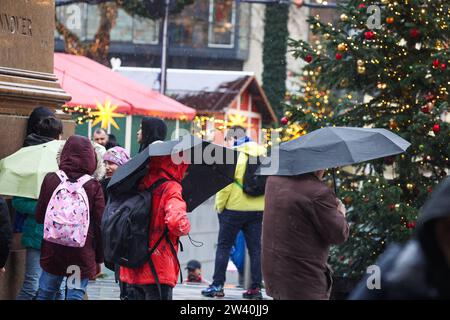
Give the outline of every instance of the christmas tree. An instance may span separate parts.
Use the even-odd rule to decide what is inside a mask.
[[[399,156],[382,159],[340,170],[338,174],[339,196],[347,207],[347,216],[351,226],[350,238],[345,244],[332,248],[331,263],[338,276],[359,278],[384,250],[389,243],[406,241],[413,233],[419,210],[434,187],[446,176],[450,162],[449,125],[445,120],[448,109],[450,80],[449,61],[450,57],[449,44],[450,2],[442,0],[366,1],[356,0],[343,2],[339,7],[338,20],[333,24],[323,24],[317,16],[308,18],[313,33],[322,39],[320,49],[303,41],[290,40],[295,57],[307,61],[306,72],[319,70],[315,79],[317,87],[332,92],[341,98],[339,102],[331,104],[326,118],[310,115],[321,111],[313,105],[306,107],[305,100],[289,104],[283,122],[287,128],[295,123],[302,124],[305,132],[329,125],[387,128],[412,143],[407,152]]]

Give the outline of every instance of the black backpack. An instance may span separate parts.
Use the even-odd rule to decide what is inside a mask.
[[[160,286],[158,277],[151,256],[151,255],[164,238],[169,244],[172,252],[177,258],[177,253],[173,245],[168,236],[168,231],[167,227],[153,247],[149,250],[149,239],[152,199],[152,191],[168,180],[162,179],[156,182],[148,189],[143,191],[123,194],[111,193],[102,218],[102,235],[104,254],[104,259],[110,265],[114,264],[130,268],[138,268],[148,262],[160,292]]]
[[[248,156],[247,164],[245,173],[243,179],[243,192],[249,195],[254,197],[264,195],[267,176],[260,176],[255,174],[257,170],[261,164],[261,158],[259,157]]]

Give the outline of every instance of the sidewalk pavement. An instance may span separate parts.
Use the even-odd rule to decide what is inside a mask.
[[[208,286],[203,285],[179,284],[173,289],[173,299],[176,300],[243,300],[242,295],[244,291],[242,288],[230,287],[225,286],[225,298],[209,298],[201,296],[201,291]],[[89,300],[119,300],[120,289],[112,277],[106,276],[105,278],[101,278],[94,281],[90,281],[89,283],[87,292]],[[264,290],[262,290],[264,299],[272,299],[266,295]]]

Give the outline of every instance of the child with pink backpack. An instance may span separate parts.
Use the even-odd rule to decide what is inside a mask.
[[[92,177],[97,165],[96,155],[91,143],[87,138],[80,136],[72,136],[67,140],[61,154],[59,169],[56,173],[48,173],[43,182],[36,209],[36,222],[44,224],[44,238],[42,243],[40,263],[43,271],[39,281],[39,288],[36,300],[54,300],[64,278],[67,277],[66,300],[82,300],[86,291],[89,279],[93,278],[98,274],[103,258],[103,252],[100,227],[105,204],[103,193],[100,183]]]

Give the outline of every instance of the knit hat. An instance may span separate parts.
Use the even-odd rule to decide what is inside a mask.
[[[107,151],[103,157],[103,161],[108,161],[116,164],[120,166],[126,163],[130,158],[130,156],[127,150],[121,147],[117,146],[107,150]]]

